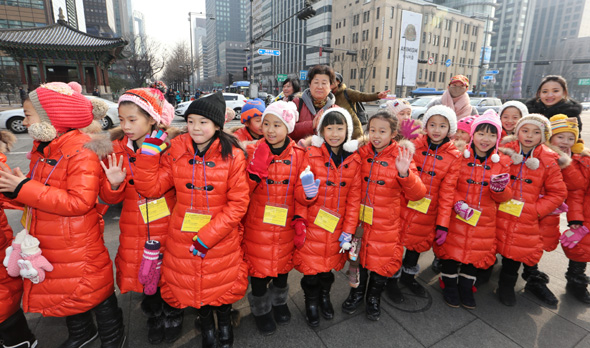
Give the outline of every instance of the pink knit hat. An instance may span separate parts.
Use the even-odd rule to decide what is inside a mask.
[[[272,114],[278,117],[284,123],[288,130],[288,134],[292,133],[299,118],[299,114],[297,110],[297,106],[292,102],[288,102],[280,100],[271,104],[267,107],[262,115],[262,122],[264,122],[265,115]]]
[[[155,120],[157,124],[162,124],[169,126],[174,118],[174,107],[167,101],[162,93],[159,89],[151,88],[137,88],[126,91],[119,99],[119,105],[123,102],[127,101],[135,104],[151,116]]]
[[[387,108],[388,111],[392,112],[395,116],[400,112],[406,109],[408,109],[412,110],[412,108],[410,104],[407,100],[401,98],[397,98],[399,99],[391,100],[386,102]]]
[[[493,155],[491,157],[492,162],[497,163],[499,162],[500,158],[498,154],[498,149],[501,138],[502,126],[500,118],[495,113],[486,113],[476,118],[472,123],[470,132],[471,140],[468,147],[464,152],[464,157],[468,159],[471,155],[470,151],[473,140],[473,136],[477,127],[481,124],[489,124],[495,127],[497,131],[497,140]]]
[[[471,134],[471,126],[473,122],[476,118],[477,117],[472,115],[463,118],[458,121],[457,125],[457,129],[460,130],[464,131],[469,134]]]

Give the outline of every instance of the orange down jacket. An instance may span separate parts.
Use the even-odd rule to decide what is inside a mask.
[[[243,260],[243,253],[240,247],[241,240],[237,226],[246,211],[249,202],[245,168],[246,162],[242,149],[234,148],[232,154],[226,160],[222,159],[220,141],[215,139],[203,157],[195,156],[192,137],[185,133],[173,139],[170,148],[161,156],[138,155],[136,163],[137,170],[135,184],[137,191],[144,196],[152,198],[160,197],[173,188],[176,192],[177,202],[172,211],[162,266],[161,294],[163,299],[170,305],[177,308],[193,307],[198,308],[207,305],[217,306],[236,302],[244,296],[248,285],[246,264]],[[193,209],[200,210],[203,215],[208,211],[212,216],[211,221],[201,228],[198,233],[181,231],[185,212],[191,208],[191,200]],[[193,256],[189,249],[196,234],[209,249],[205,257]]]
[[[90,142],[90,137],[78,130],[72,130],[51,141],[41,154],[37,149],[40,143],[35,140],[32,152],[29,176],[31,180],[23,184],[15,200],[31,208],[32,216],[30,234],[39,239],[42,253],[53,266],[53,271],[46,273],[46,279],[37,285],[28,280],[24,280],[23,308],[25,312],[37,312],[45,316],[68,316],[88,311],[103,301],[114,292],[112,263],[104,243],[102,218],[97,210],[97,204],[100,176],[102,171],[97,154],[84,146]]]
[[[295,251],[294,258],[295,268],[305,275],[313,275],[319,273],[342,269],[349,253],[339,253],[341,244],[338,240],[342,232],[354,234],[358,225],[358,220],[361,194],[360,155],[356,152],[350,155],[337,167],[331,158],[325,143],[318,147],[314,146],[307,147],[307,153],[311,170],[320,181],[319,189],[313,205],[309,206],[307,211],[309,225],[307,231],[305,242],[302,248]],[[313,223],[321,209],[339,214],[340,218],[333,233]]]
[[[296,145],[294,141],[289,139],[290,143],[280,155],[275,156],[268,169],[268,176],[267,181],[257,182],[248,178],[251,192],[250,203],[244,221],[244,236],[243,245],[246,261],[249,267],[249,275],[260,278],[276,276],[287,273],[293,268],[294,236],[294,230],[291,223],[295,214],[305,219],[307,215],[307,205],[313,202],[313,200],[307,200],[299,177],[308,164],[308,159],[303,148]],[[265,207],[268,202],[274,204],[285,205],[289,208],[285,226],[269,224],[263,222]],[[261,139],[249,148],[254,148],[266,140]]]
[[[247,142],[255,140],[252,136],[248,130],[246,126],[240,126],[236,127],[229,130],[229,133],[234,135],[240,142]]]
[[[447,142],[439,146],[438,150],[429,150],[428,136],[421,135],[413,142],[417,150],[413,157],[419,176],[426,188],[426,194],[431,200],[427,213],[424,214],[414,209],[408,208],[408,198],[402,197],[401,220],[401,234],[402,244],[408,249],[421,253],[430,249],[434,239],[437,225],[448,228],[454,201],[454,196],[462,158],[461,154],[452,142]]]
[[[18,277],[13,278],[8,275],[5,267],[0,264],[0,323],[2,323],[12,315],[20,308],[21,298],[23,291],[23,282],[22,278]],[[0,194],[0,260],[4,260],[6,248],[11,245],[13,237],[13,232],[9,224],[4,210],[4,206],[8,201],[5,196]],[[0,163],[6,164],[6,156],[0,152]]]
[[[123,157],[123,168],[126,168],[127,177],[117,190],[112,190],[111,185],[105,175],[101,176],[100,196],[107,204],[115,204],[123,202],[119,223],[120,230],[118,251],[115,259],[116,271],[116,282],[122,294],[130,291],[143,292],[143,285],[137,280],[145,243],[148,238],[147,227],[141,215],[138,204],[140,197],[135,188],[134,182],[136,155],[131,144],[126,135],[122,138],[112,142],[114,153],[118,161]],[[149,223],[150,239],[159,241],[161,246],[160,252],[164,251],[169,222],[169,217],[165,217]],[[174,190],[170,189],[163,195],[171,213],[176,202]]]
[[[590,151],[587,149],[581,154],[573,154],[573,163],[569,166],[578,172],[577,178],[579,183],[581,183],[580,187],[569,188],[568,197],[566,201],[569,207],[567,215],[568,221],[572,221],[583,222],[584,226],[590,228],[590,201]],[[590,238],[587,234],[574,248],[562,248],[566,256],[571,260],[578,262],[590,262]]]
[[[558,163],[559,155],[545,145],[541,144],[534,149],[532,156],[525,162],[520,153],[519,141],[514,137],[506,137],[503,141],[507,141],[500,150],[511,157],[513,163],[510,169],[513,198],[525,202],[521,215],[517,217],[504,212],[498,211],[497,236],[497,252],[503,256],[532,266],[538,263],[543,253],[543,238],[539,229],[539,220],[551,213],[564,202],[567,195],[567,190]],[[544,189],[544,197],[538,197]]]
[[[497,204],[509,200],[512,196],[510,184],[501,192],[495,192],[491,190],[489,184],[491,176],[509,172],[511,162],[509,157],[500,154],[500,162],[494,163],[489,156],[487,161],[482,162],[474,158],[474,150],[470,149],[470,158],[463,157],[460,170],[459,178],[454,196],[453,203],[463,200],[471,207],[480,211],[481,215],[475,227],[458,219],[454,209],[450,211],[450,222],[448,234],[445,242],[440,246],[435,243],[433,247],[435,254],[442,259],[451,259],[466,264],[472,264],[478,268],[487,268],[495,263],[496,255],[496,228]],[[464,149],[463,145],[458,147]]]
[[[362,180],[361,195],[361,203],[373,208],[373,215],[372,224],[363,221],[364,230],[360,252],[360,263],[363,267],[380,275],[390,277],[394,275],[400,268],[403,254],[403,248],[400,238],[400,208],[402,192],[409,200],[418,200],[424,197],[427,190],[417,174],[416,167],[413,161],[410,166],[409,175],[403,179],[399,176],[395,165],[395,161],[398,155],[400,146],[408,148],[414,153],[414,145],[410,142],[405,140],[398,143],[394,141],[379,153],[375,152],[372,144],[367,144],[358,149],[361,157],[361,176]]]

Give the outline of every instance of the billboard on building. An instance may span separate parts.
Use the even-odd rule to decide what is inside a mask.
[[[410,11],[403,10],[402,14],[399,55],[397,71],[397,86],[415,86],[418,66],[419,50],[421,35],[422,14]]]

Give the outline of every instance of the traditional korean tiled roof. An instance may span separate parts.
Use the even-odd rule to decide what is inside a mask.
[[[102,51],[124,46],[129,42],[121,38],[106,38],[94,36],[80,31],[70,26],[64,20],[60,20],[55,24],[43,27],[19,29],[4,29],[0,30],[0,49],[49,49],[85,51]]]

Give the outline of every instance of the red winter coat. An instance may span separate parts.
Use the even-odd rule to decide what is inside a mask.
[[[231,156],[226,160],[222,159],[220,142],[216,138],[204,156],[205,166],[201,157],[196,157],[192,139],[189,134],[184,134],[172,139],[170,148],[161,156],[138,155],[136,163],[137,170],[135,184],[137,191],[144,196],[153,198],[160,197],[172,188],[176,190],[177,202],[171,215],[162,268],[162,282],[161,291],[162,297],[168,304],[177,308],[193,307],[198,308],[207,305],[217,306],[236,302],[244,296],[248,285],[247,274],[247,267],[243,260],[243,253],[240,247],[241,238],[237,226],[246,211],[248,203],[248,187],[245,174],[245,156],[241,149],[234,148]],[[212,220],[198,231],[199,239],[210,249],[204,258],[193,256],[189,249],[193,242],[194,233],[181,231],[184,215],[191,206],[191,196],[194,210],[209,211],[212,216]]]
[[[138,203],[140,198],[135,188],[134,182],[136,154],[133,150],[133,145],[125,135],[122,139],[113,140],[112,146],[118,162],[123,157],[123,166],[127,171],[127,177],[117,190],[112,190],[111,185],[103,173],[101,179],[100,196],[107,204],[116,204],[123,201],[123,205],[119,222],[120,230],[118,251],[115,259],[116,271],[116,281],[122,294],[130,291],[143,292],[143,285],[137,280],[145,242],[148,238],[147,227],[140,213]],[[162,253],[165,248],[165,243],[169,222],[169,217],[165,217],[150,223],[150,239],[160,241]],[[176,201],[174,190],[171,189],[164,194],[169,209],[172,213]]]
[[[259,183],[253,180],[249,179],[251,195],[248,210],[244,220],[244,234],[243,247],[246,261],[249,267],[249,275],[260,278],[288,273],[293,268],[294,232],[291,223],[295,215],[305,218],[307,214],[306,206],[314,201],[307,200],[299,177],[309,163],[304,150],[291,139],[289,144],[281,154],[275,157],[268,169],[268,183],[263,181]],[[267,202],[289,206],[285,227],[269,224],[263,222],[264,213]],[[255,148],[265,140],[261,139],[251,148]],[[288,185],[284,183],[288,179]]]
[[[433,248],[438,258],[445,259],[451,259],[466,264],[472,264],[478,268],[487,268],[494,263],[496,255],[496,228],[497,204],[508,200],[513,196],[509,184],[503,192],[495,192],[489,189],[490,176],[509,172],[511,162],[509,157],[501,155],[498,163],[494,163],[490,157],[482,163],[474,158],[474,149],[470,149],[470,158],[463,157],[461,165],[457,187],[453,199],[453,205],[458,201],[463,200],[473,208],[481,211],[481,215],[475,227],[458,219],[454,209],[450,213],[450,222],[448,234],[445,242],[440,246],[435,243]],[[484,165],[486,170],[484,178]],[[461,145],[459,148],[464,149]]]
[[[582,154],[577,154],[573,155],[573,161],[571,167],[578,172],[578,183],[581,183],[580,187],[576,187],[569,191],[566,202],[569,208],[567,215],[568,222],[574,221],[583,222],[583,225],[590,228],[590,201],[590,152],[587,148]],[[587,234],[574,248],[562,248],[566,256],[571,260],[578,262],[590,262],[590,238]]]
[[[310,275],[342,269],[349,253],[339,253],[341,244],[338,240],[342,232],[354,234],[358,225],[361,192],[360,155],[356,153],[349,155],[337,168],[331,158],[328,150],[323,143],[320,147],[313,146],[307,147],[307,154],[311,170],[320,181],[319,189],[313,205],[309,206],[307,214],[309,224],[307,231],[305,242],[302,248],[295,251],[294,258],[295,268],[305,275]],[[314,224],[316,218],[320,209],[329,210],[339,214],[340,218],[333,233]]]
[[[407,249],[416,251],[420,253],[430,249],[434,239],[437,225],[448,228],[454,201],[454,196],[459,175],[462,156],[453,143],[449,142],[440,145],[438,150],[429,150],[428,137],[421,134],[414,142],[416,151],[413,157],[419,176],[426,188],[426,194],[432,199],[426,214],[407,207],[409,199],[402,197],[401,220],[401,237],[402,243]]]
[[[34,172],[34,177],[22,186],[15,201],[32,208],[32,222],[30,233],[39,239],[42,253],[54,267],[53,271],[46,273],[46,279],[37,285],[28,280],[24,280],[23,308],[25,312],[38,312],[45,316],[68,316],[88,311],[113,294],[114,290],[112,263],[104,243],[103,235],[104,223],[96,208],[102,169],[96,154],[84,146],[90,141],[89,136],[77,130],[72,130],[55,139],[40,153],[36,150],[40,143],[36,141],[33,146],[29,176]]]
[[[234,135],[240,142],[244,142],[256,140],[252,137],[246,126],[239,126],[229,130],[229,133]]]
[[[363,223],[364,230],[360,252],[360,263],[364,267],[383,276],[391,277],[400,269],[403,253],[403,248],[400,238],[401,223],[400,218],[400,208],[402,192],[409,200],[418,200],[424,197],[426,188],[418,176],[414,162],[410,166],[409,175],[403,179],[399,176],[395,165],[395,161],[398,155],[400,146],[409,148],[414,152],[414,147],[410,141],[394,142],[377,154],[374,150],[372,144],[367,144],[358,149],[361,156],[361,174],[362,180],[361,199],[362,203],[373,207],[373,224]]]
[[[526,165],[519,154],[519,142],[513,137],[504,139],[509,143],[505,143],[501,151],[510,156],[513,162],[510,169],[513,198],[522,200],[525,202],[520,218],[503,212],[498,212],[497,235],[497,250],[502,256],[532,266],[538,263],[543,253],[543,238],[539,229],[539,220],[547,216],[563,203],[567,195],[567,189],[562,177],[561,171],[558,164],[559,155],[543,144],[536,147],[533,152],[533,157],[540,162],[536,165],[536,161],[529,158]],[[544,197],[538,197],[544,189]]]
[[[17,311],[20,307],[21,299],[23,291],[23,282],[22,278],[18,277],[13,278],[8,275],[5,267],[0,264],[0,323],[2,323]],[[4,206],[7,202],[5,196],[0,194],[0,260],[4,260],[6,248],[11,245],[13,237],[13,232],[9,224],[6,216],[4,212],[5,207]],[[6,156],[0,152],[0,163],[6,165]]]

